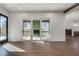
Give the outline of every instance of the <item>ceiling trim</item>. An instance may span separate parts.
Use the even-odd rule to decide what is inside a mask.
[[[70,7],[63,12],[66,13],[71,10],[78,6],[79,6],[79,3],[76,3]]]
[[[53,13],[51,12],[60,13],[64,13],[61,11],[8,11],[11,12],[20,13],[18,12],[25,13],[25,12],[28,13]]]

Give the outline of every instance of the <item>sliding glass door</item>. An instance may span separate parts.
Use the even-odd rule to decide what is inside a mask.
[[[49,38],[50,31],[50,27],[49,24],[50,26],[50,21],[48,20],[42,20],[42,23],[41,30],[42,28],[41,32],[42,40],[50,39]]]
[[[33,29],[32,32],[32,40],[40,40],[40,20],[33,20],[32,25],[33,25],[32,28]]]
[[[23,23],[23,39],[26,40],[31,40],[31,21],[29,20],[24,20]]]
[[[26,40],[45,40],[49,39],[50,31],[50,21],[48,20],[24,20],[23,23],[23,39]]]
[[[8,41],[8,17],[1,14],[0,15],[0,42]]]

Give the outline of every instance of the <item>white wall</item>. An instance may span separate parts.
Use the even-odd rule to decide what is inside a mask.
[[[8,16],[8,13],[5,9],[0,6],[0,13],[4,15]]]
[[[79,31],[79,26],[74,26],[72,25],[77,24],[79,25],[79,6],[78,6],[76,7],[65,14],[65,22],[66,20],[65,24],[65,28],[70,29],[72,29],[72,34],[73,32],[72,36],[73,34],[74,36],[74,31]],[[78,21],[78,22],[74,22],[74,21]]]
[[[9,25],[10,23],[9,28],[9,41],[19,41],[23,40],[22,37],[22,29],[23,23],[23,19],[29,19],[27,20],[34,19],[46,19],[46,18],[50,19],[50,28],[51,26],[50,31],[50,39],[47,41],[65,41],[65,30],[64,23],[65,17],[63,16],[66,16],[62,13],[60,13],[56,12],[58,13],[55,12],[53,13],[10,13],[9,16]]]
[[[50,28],[51,26],[50,31],[50,39],[47,41],[65,41],[65,37],[64,26],[64,14],[62,13],[8,13],[4,8],[0,7],[0,13],[5,15],[9,17],[8,23],[9,23],[8,27],[9,27],[8,31],[9,29],[9,41],[18,41],[23,40],[22,37],[22,29],[23,23],[22,25],[23,19],[27,18],[28,19],[41,19],[39,18],[44,19],[49,18],[51,22],[50,26],[51,24]]]

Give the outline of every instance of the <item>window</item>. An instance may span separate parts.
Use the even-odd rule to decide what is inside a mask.
[[[31,40],[31,21],[27,20],[24,20],[23,23],[23,39],[26,40]]]
[[[50,24],[49,20],[42,20],[42,28],[41,33],[42,31],[41,35],[42,33],[42,40],[50,38],[49,37],[50,29],[49,24]]]
[[[0,15],[0,41],[4,42],[2,41],[8,41],[8,17],[1,14]]]
[[[42,40],[49,39],[50,27],[50,21],[48,20],[24,20],[23,23],[23,39],[28,40]]]

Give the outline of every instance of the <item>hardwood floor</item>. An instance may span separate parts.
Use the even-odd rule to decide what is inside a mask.
[[[26,51],[27,52],[10,52],[6,50],[6,49],[1,46],[0,47],[0,55],[7,56],[79,56],[79,37],[74,37],[76,38],[67,38],[67,41],[65,42],[49,42],[51,41],[48,42],[44,41],[46,42],[42,41],[29,41],[15,42],[9,42],[12,44]]]

